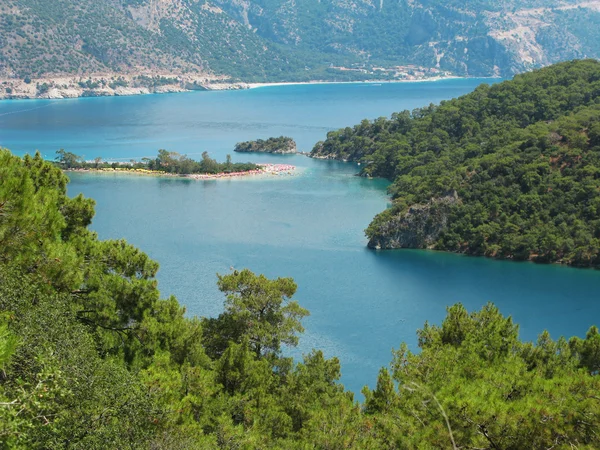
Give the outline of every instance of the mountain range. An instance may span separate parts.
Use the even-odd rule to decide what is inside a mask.
[[[398,66],[424,67],[464,76],[508,76],[563,60],[600,56],[600,0],[505,0],[501,1],[477,0],[462,2],[454,0],[257,0],[54,0],[0,0],[0,78],[148,73],[161,74],[217,74],[244,81],[300,81],[312,79],[358,79],[394,77],[399,73]]]

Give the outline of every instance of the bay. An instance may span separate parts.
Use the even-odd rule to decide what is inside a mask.
[[[364,384],[375,385],[378,368],[390,362],[390,350],[404,341],[416,348],[415,332],[427,320],[438,323],[444,316],[446,306],[459,301],[474,310],[491,300],[520,324],[522,337],[532,341],[545,327],[555,336],[583,335],[590,325],[598,323],[600,272],[561,267],[499,261],[426,251],[369,252],[363,231],[375,214],[387,207],[386,181],[368,180],[354,176],[358,169],[355,164],[313,160],[303,156],[239,155],[231,153],[237,141],[281,135],[293,136],[301,150],[308,151],[331,130],[406,109],[412,109],[469,92],[484,79],[398,84],[299,85],[262,88],[247,91],[209,92],[138,97],[0,102],[0,144],[20,155],[38,149],[50,160],[59,147],[84,156],[126,160],[155,155],[160,147],[198,157],[205,150],[221,161],[229,152],[237,161],[282,162],[298,166],[297,176],[226,180],[198,181],[99,174],[71,174],[70,194],[82,193],[97,200],[97,214],[92,226],[102,238],[124,238],[143,249],[162,264],[158,277],[163,296],[175,294],[191,314],[215,317],[222,309],[223,298],[216,288],[216,274],[246,267],[271,277],[292,276],[300,286],[296,297],[312,314],[305,322],[306,331],[297,350],[287,349],[294,357],[316,348],[341,359],[344,384],[357,393]]]

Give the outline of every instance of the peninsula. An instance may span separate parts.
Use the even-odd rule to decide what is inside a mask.
[[[326,141],[317,143],[311,153],[313,157],[361,162],[361,175],[391,179],[392,207],[377,215],[366,231],[371,249],[426,248],[516,260],[528,260],[547,263],[555,262],[584,267],[600,267],[599,211],[600,203],[600,94],[597,81],[600,77],[600,63],[596,60],[582,60],[562,63],[516,77],[512,80],[490,86],[484,84],[468,95],[433,106],[393,114],[390,119],[363,120],[360,124],[328,133]]]
[[[57,153],[55,164],[64,171],[75,171],[158,176],[182,177],[200,180],[243,177],[253,175],[292,175],[296,169],[294,165],[279,164],[233,163],[229,154],[223,164],[209,157],[208,152],[203,152],[201,161],[196,161],[178,153],[160,149],[156,158],[143,158],[139,161],[117,162],[110,162],[97,158],[91,161],[86,161],[79,156],[61,149]]]

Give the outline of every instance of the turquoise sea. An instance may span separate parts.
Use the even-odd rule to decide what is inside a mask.
[[[223,298],[216,288],[216,274],[246,267],[271,277],[292,276],[299,285],[296,299],[311,311],[299,348],[287,350],[296,357],[314,347],[341,359],[344,384],[357,393],[364,384],[374,385],[379,367],[390,363],[390,351],[404,341],[416,348],[416,331],[427,320],[438,324],[445,314],[445,307],[459,301],[474,310],[491,300],[521,325],[521,337],[532,341],[546,327],[554,337],[584,334],[590,325],[600,323],[600,271],[500,261],[427,251],[376,252],[367,250],[363,231],[374,215],[385,208],[388,202],[385,180],[367,180],[354,176],[358,169],[355,164],[313,160],[303,156],[233,155],[234,160],[290,163],[299,167],[297,176],[246,179],[201,181],[97,174],[71,174],[70,194],[82,193],[97,200],[97,215],[92,225],[102,238],[126,238],[160,262],[159,283],[164,296],[175,294],[191,314],[215,316],[221,311]],[[159,147],[195,156],[205,151],[222,161],[237,141],[283,135],[295,137],[300,150],[309,151],[328,131],[405,109],[411,109],[467,93],[486,80],[471,79],[399,84],[352,84],[267,87],[245,91],[205,92],[134,97],[0,102],[0,144],[20,155],[38,149],[50,160],[59,147],[90,158],[129,159],[155,155]]]

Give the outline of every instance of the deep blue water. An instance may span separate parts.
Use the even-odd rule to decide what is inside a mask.
[[[300,168],[298,176],[263,179],[197,181],[97,174],[71,174],[70,194],[83,193],[97,200],[97,215],[92,226],[102,238],[126,238],[160,262],[159,282],[163,295],[175,294],[191,314],[215,316],[222,310],[222,297],[216,288],[216,273],[246,267],[269,276],[293,276],[299,286],[296,297],[312,314],[305,322],[306,332],[295,355],[317,347],[342,360],[343,383],[356,392],[365,384],[374,385],[379,367],[390,363],[390,350],[404,341],[415,347],[415,332],[426,321],[440,323],[447,305],[460,301],[473,310],[491,300],[520,324],[522,337],[532,341],[545,327],[554,335],[583,335],[589,326],[600,321],[600,271],[498,261],[425,251],[374,252],[367,250],[363,231],[373,216],[387,206],[386,181],[356,178],[356,165],[314,160],[301,156],[234,155],[234,159],[292,163]],[[154,96],[46,101],[0,102],[0,144],[20,154],[38,149],[50,159],[58,148],[93,157],[129,159],[155,155],[159,147],[194,155],[207,149],[216,159],[223,159],[237,141],[284,134],[295,138],[301,150],[308,150],[330,130],[405,109],[410,109],[470,92],[481,80],[452,80],[436,83],[287,86],[232,92],[206,92]]]

